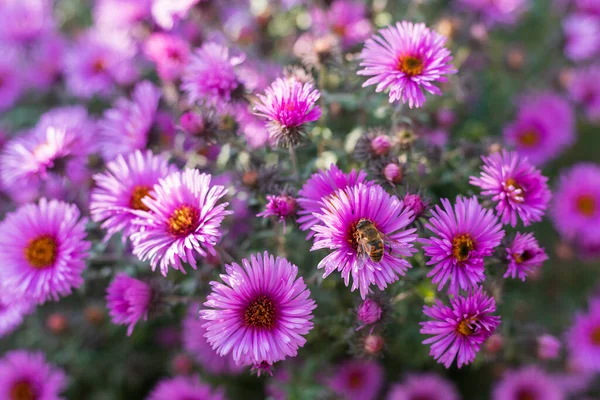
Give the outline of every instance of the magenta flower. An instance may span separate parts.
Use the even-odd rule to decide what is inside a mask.
[[[67,377],[63,371],[48,363],[43,353],[39,352],[30,352],[23,350],[14,350],[5,354],[0,361],[0,399],[20,400],[23,399],[38,399],[42,400],[61,399],[60,393],[66,389],[67,383]]]
[[[0,295],[0,339],[15,330],[23,321],[24,317],[32,312],[34,308],[32,303],[25,300],[20,300],[9,299],[10,296]]]
[[[41,304],[50,299],[58,300],[59,296],[65,296],[71,293],[72,289],[80,287],[83,282],[82,273],[86,266],[85,261],[91,244],[86,240],[85,226],[87,221],[85,218],[80,219],[80,212],[76,206],[55,200],[47,201],[44,197],[36,204],[28,204],[7,215],[5,219],[0,225],[0,245],[3,250],[0,254],[0,263],[4,266],[0,270],[0,278],[11,300],[21,301],[28,299]]]
[[[356,185],[360,183],[366,183],[367,173],[363,171],[359,171],[353,170],[346,174],[335,165],[331,164],[328,170],[321,170],[313,175],[305,183],[298,193],[297,203],[299,208],[297,221],[302,231],[309,231],[306,239],[310,239],[316,233],[310,228],[322,222],[313,214],[318,214],[325,205],[325,200],[339,189],[345,189]]]
[[[365,42],[365,46],[360,56],[362,70],[358,71],[358,75],[371,76],[363,85],[364,87],[376,84],[376,92],[381,92],[389,89],[389,102],[402,101],[403,104],[408,103],[410,108],[422,106],[426,100],[424,91],[438,95],[442,94],[440,89],[431,83],[435,81],[447,82],[446,76],[457,72],[451,64],[452,58],[450,51],[444,47],[446,41],[446,37],[428,28],[422,23],[416,24],[406,21],[402,21],[379,31],[379,36],[375,36]]]
[[[342,398],[348,400],[375,400],[384,382],[384,373],[383,369],[378,362],[369,360],[352,360],[345,362],[338,366],[337,370],[327,383],[330,389]]]
[[[407,208],[413,211],[413,213],[415,220],[419,218],[424,215],[427,210],[429,206],[429,201],[425,199],[419,194],[414,194],[408,193],[404,196],[403,201]]]
[[[528,7],[528,0],[496,0],[492,1],[486,0],[460,0],[459,3],[463,8],[480,15],[483,20],[490,26],[498,24],[508,25],[512,25],[516,23],[520,17]]]
[[[284,193],[276,196],[271,195],[267,195],[268,202],[266,206],[264,211],[255,216],[260,217],[266,218],[273,217],[284,223],[284,233],[285,231],[285,223],[286,219],[295,215],[296,211],[296,199]]]
[[[278,78],[266,89],[264,94],[257,95],[259,100],[254,108],[255,114],[265,119],[271,138],[284,146],[296,145],[304,134],[305,124],[318,120],[321,116],[321,109],[317,103],[321,93],[309,82],[302,83],[294,78]]]
[[[589,309],[587,313],[580,313],[576,315],[575,320],[568,332],[567,337],[567,343],[570,356],[582,370],[600,372],[600,298],[590,299]]]
[[[562,26],[565,37],[565,45],[564,52],[567,57],[574,61],[584,61],[596,56],[600,53],[600,19],[594,16],[581,13],[575,13],[567,16],[562,22]]]
[[[552,377],[537,367],[533,366],[529,366],[518,370],[508,371],[500,382],[495,387],[493,391],[493,400],[517,400],[521,399],[544,400],[565,400],[565,395],[562,390],[556,383],[553,377]]]
[[[220,276],[224,283],[211,282],[212,290],[204,304],[206,308],[200,311],[200,316],[205,322],[203,326],[207,332],[205,336],[213,348],[223,357],[231,353],[238,366],[254,364],[254,367],[265,368],[288,357],[296,357],[298,349],[306,343],[304,336],[313,328],[312,311],[316,306],[302,278],[298,276],[298,268],[285,259],[273,257],[265,251],[264,255],[258,254],[251,256],[250,260],[242,259],[242,266],[236,263],[225,266],[226,274]]]
[[[362,302],[357,311],[357,318],[362,324],[355,330],[359,330],[368,325],[373,324],[377,322],[381,319],[382,309],[379,303],[371,298],[367,298]]]
[[[150,394],[147,400],[225,400],[224,392],[220,389],[215,390],[208,385],[201,382],[199,376],[178,376],[180,377],[168,378],[161,380]]]
[[[245,55],[231,56],[228,48],[210,41],[195,51],[183,73],[181,89],[187,94],[190,102],[210,105],[221,109],[239,96],[244,88],[237,68],[245,59]]]
[[[448,369],[456,358],[458,369],[474,360],[482,344],[493,334],[500,323],[500,317],[491,315],[497,310],[494,298],[488,295],[480,288],[465,296],[457,296],[451,299],[451,306],[446,306],[438,298],[433,306],[424,306],[423,313],[433,320],[420,323],[422,327],[420,333],[433,336],[425,340],[422,344],[431,344],[430,355]]]
[[[152,0],[152,15],[156,23],[162,28],[166,30],[171,30],[175,24],[186,17],[192,7],[198,3],[205,0]]]
[[[600,121],[600,64],[598,64],[593,66],[576,69],[568,83],[568,89],[571,99],[582,105],[585,111],[587,118],[592,121]]]
[[[413,247],[413,243],[417,238],[416,229],[405,229],[413,220],[413,215],[397,197],[390,195],[379,185],[367,186],[360,184],[337,192],[326,200],[320,214],[315,214],[322,224],[311,227],[316,235],[311,250],[329,249],[334,251],[321,260],[317,268],[325,268],[324,279],[336,270],[340,272],[347,287],[352,276],[352,291],[358,288],[363,300],[370,291],[370,286],[375,285],[382,291],[387,285],[396,281],[412,266],[404,257],[409,257],[417,251]],[[363,238],[364,231],[373,229],[377,231],[375,244]],[[377,251],[377,246],[382,247]]]
[[[397,383],[392,386],[386,400],[459,400],[460,397],[454,385],[449,381],[434,373],[426,373],[422,374],[409,375],[403,383]]]
[[[216,255],[214,248],[221,236],[220,225],[225,216],[232,213],[226,210],[227,202],[216,204],[228,191],[220,185],[210,186],[211,176],[207,174],[201,174],[197,169],[187,169],[182,172],[173,172],[153,187],[153,197],[147,196],[140,200],[148,210],[134,210],[140,218],[133,221],[135,231],[131,236],[134,254],[143,261],[149,259],[153,270],[159,265],[162,274],[166,277],[169,267],[186,273],[182,262],[188,262],[195,270],[197,265],[195,254],[205,257],[209,254]]]
[[[191,51],[188,42],[178,36],[165,33],[153,33],[146,41],[144,45],[145,56],[156,64],[158,74],[161,80],[172,81],[178,79],[183,72],[184,68],[188,63]]]
[[[339,37],[342,47],[348,49],[357,44],[364,42],[372,34],[372,26],[367,14],[367,10],[365,4],[354,0],[334,0],[327,11],[315,7],[311,10],[312,28],[316,36],[321,37],[331,33]]]
[[[8,109],[13,106],[24,91],[23,78],[20,68],[20,58],[15,50],[5,46],[0,46],[3,56],[0,62],[0,112]]]
[[[136,25],[147,19],[150,15],[150,8],[152,0],[99,0],[95,2],[93,13],[95,26],[99,27],[104,30],[113,28],[122,29],[135,29]]]
[[[91,192],[89,208],[92,220],[96,222],[102,222],[101,228],[107,230],[106,240],[116,233],[122,232],[124,239],[134,232],[133,220],[137,217],[132,210],[150,210],[141,200],[147,196],[153,196],[152,187],[176,169],[168,164],[168,160],[160,155],[155,155],[150,151],[142,152],[137,150],[125,157],[121,154],[114,160],[107,164],[105,172],[94,175],[96,186]]]
[[[159,100],[161,96],[161,91],[148,81],[144,81],[136,85],[131,100],[120,98],[115,102],[114,108],[105,111],[103,119],[99,122],[101,150],[102,154],[106,161],[114,160],[118,155],[128,153],[146,148],[149,132],[157,112]]]
[[[182,323],[182,334],[183,348],[194,357],[205,371],[211,374],[238,374],[246,367],[242,365],[237,365],[231,354],[224,356],[219,355],[211,346],[205,337],[207,330],[203,327],[204,321],[198,318],[198,314],[200,305],[195,303],[189,307],[188,312]]]
[[[592,163],[578,163],[561,174],[555,193],[550,215],[556,228],[562,236],[569,240],[576,240],[583,244],[596,244],[600,242],[600,165]]]
[[[3,0],[0,4],[0,42],[10,42],[21,46],[30,44],[34,41],[41,38],[50,33],[54,30],[55,24],[52,13],[53,2],[49,0]]]
[[[517,225],[517,216],[523,221],[523,225],[527,226],[534,222],[541,221],[549,202],[551,194],[547,184],[547,177],[543,176],[540,170],[531,165],[526,157],[521,157],[515,152],[502,151],[502,153],[494,153],[487,157],[482,157],[484,164],[480,177],[470,177],[470,183],[483,189],[481,194],[490,198],[496,203],[496,211],[503,224],[509,224],[514,227]]]
[[[504,277],[519,278],[524,282],[526,277],[542,266],[548,257],[543,248],[541,248],[532,233],[523,234],[517,233],[514,239],[506,249],[507,254],[506,258],[508,262],[508,267]]]
[[[154,294],[152,288],[148,284],[136,279],[130,277],[123,273],[118,273],[108,287],[106,293],[106,300],[110,315],[113,323],[119,325],[128,325],[127,336],[131,335],[136,323],[141,319],[146,320],[150,309]]]
[[[545,334],[537,337],[537,355],[540,360],[550,360],[555,359],[559,356],[561,347],[561,343],[559,339],[549,334]]]
[[[492,255],[493,251],[500,243],[504,235],[504,231],[493,211],[484,209],[478,202],[475,197],[467,199],[459,196],[456,200],[454,208],[448,199],[442,199],[443,210],[438,204],[431,210],[432,216],[425,226],[436,236],[428,239],[423,239],[425,255],[431,258],[426,265],[434,265],[434,269],[428,274],[434,284],[439,283],[438,290],[442,290],[449,280],[449,294],[458,294],[460,289],[465,290],[476,287],[485,279],[484,268],[484,257]]]
[[[504,138],[507,144],[516,148],[519,154],[527,157],[535,165],[540,165],[557,157],[575,141],[574,120],[573,112],[568,102],[559,95],[549,92],[528,94],[521,99],[520,106],[516,120],[505,127],[504,132]]]

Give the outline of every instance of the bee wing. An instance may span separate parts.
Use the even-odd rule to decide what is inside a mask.
[[[360,243],[357,253],[357,269],[362,269],[370,258],[368,254],[371,246],[366,243]]]
[[[397,257],[402,256],[409,256],[412,254],[409,250],[409,246],[397,240],[391,238],[382,234],[382,236],[384,243],[385,254],[393,255]]]

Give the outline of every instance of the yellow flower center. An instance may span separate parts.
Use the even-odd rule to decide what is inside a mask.
[[[527,147],[532,147],[539,143],[539,133],[533,130],[529,130],[520,134],[518,138],[518,141],[522,146]]]
[[[595,346],[600,346],[600,326],[599,326],[592,330],[591,338],[592,344],[597,345]]]
[[[134,188],[130,200],[130,207],[135,210],[149,211],[149,208],[141,200],[148,195],[150,191],[150,187],[143,185],[139,185]]]
[[[473,329],[468,324],[472,321],[466,320],[461,320],[456,329],[458,333],[462,334],[464,336],[469,336],[473,333]]]
[[[199,220],[199,211],[195,207],[184,205],[176,209],[169,218],[168,223],[168,230],[171,235],[176,236],[185,236],[196,230]]]
[[[454,237],[452,245],[452,253],[454,257],[457,261],[462,262],[468,259],[470,251],[474,250],[475,244],[473,239],[470,234],[461,234]]]
[[[56,259],[58,251],[58,245],[55,239],[49,235],[43,235],[31,240],[30,240],[25,249],[25,256],[29,264],[36,269],[43,269],[52,266]]]
[[[245,326],[264,328],[272,328],[275,323],[275,307],[273,301],[268,297],[263,295],[254,300],[246,309],[244,315]]]
[[[514,178],[508,178],[505,182],[505,186],[507,189],[512,186],[514,191],[519,190],[520,190],[520,194],[519,195],[520,199],[512,199],[518,202],[523,202],[524,192],[523,188],[517,182]]]
[[[17,381],[12,387],[9,393],[10,400],[36,400],[38,397],[34,388],[28,381]]]
[[[420,58],[412,56],[400,56],[398,62],[398,69],[407,75],[411,77],[422,73],[424,69],[424,63]]]
[[[586,217],[591,217],[595,215],[596,209],[596,202],[594,197],[590,195],[586,194],[578,197],[576,201],[577,210]]]

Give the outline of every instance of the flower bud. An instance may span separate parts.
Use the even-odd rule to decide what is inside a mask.
[[[190,358],[185,354],[178,354],[172,359],[171,364],[172,369],[176,375],[185,375],[189,374],[192,370],[193,364]]]
[[[383,173],[387,181],[391,183],[399,183],[403,180],[403,175],[402,170],[400,166],[394,163],[390,163],[384,167]]]
[[[371,149],[374,154],[378,156],[386,155],[389,151],[392,146],[391,140],[388,136],[384,135],[379,135],[372,139],[371,144]]]
[[[414,218],[416,219],[423,215],[428,206],[428,202],[423,199],[419,194],[413,194],[407,193],[403,200],[405,206],[409,209],[413,211]]]
[[[503,337],[499,334],[494,334],[489,337],[485,343],[485,349],[488,353],[493,355],[499,352],[503,349],[504,341]]]
[[[374,334],[370,334],[365,337],[364,344],[364,350],[369,354],[374,355],[379,353],[382,349],[384,345],[384,339],[380,335]]]
[[[84,309],[84,316],[87,321],[91,324],[97,326],[101,325],[105,319],[105,312],[103,308],[95,305],[91,305]]]
[[[64,314],[57,312],[58,313],[53,313],[49,315],[46,321],[46,325],[49,330],[55,335],[59,335],[65,332],[68,328],[68,322],[67,318]]]
[[[559,355],[561,347],[560,341],[555,337],[548,334],[538,336],[537,341],[537,355],[540,360],[549,360],[557,358]]]
[[[366,299],[359,307],[357,312],[357,316],[360,322],[364,324],[372,324],[380,320],[382,312],[380,305],[373,299]]]

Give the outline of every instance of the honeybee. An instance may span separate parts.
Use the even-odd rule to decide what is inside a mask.
[[[367,219],[360,219],[355,227],[354,238],[358,245],[358,267],[362,268],[368,259],[375,263],[380,263],[386,253],[389,254],[395,253],[396,256],[409,256],[410,254],[406,246],[399,242],[388,237],[377,229],[373,223]]]

